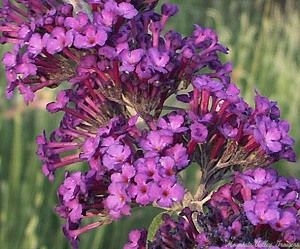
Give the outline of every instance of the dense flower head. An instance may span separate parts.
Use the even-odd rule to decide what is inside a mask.
[[[289,123],[280,118],[279,108],[275,102],[271,101],[257,93],[255,100],[255,108],[251,108],[240,96],[240,91],[236,85],[230,82],[230,78],[221,78],[203,75],[197,75],[192,80],[193,90],[188,93],[179,96],[179,100],[189,103],[188,120],[189,125],[188,148],[189,154],[194,154],[194,159],[201,167],[205,177],[203,180],[204,186],[210,186],[216,183],[220,178],[215,176],[220,176],[232,169],[237,170],[264,166],[268,166],[277,161],[283,159],[294,162],[296,160],[293,148],[294,141],[289,134]]]
[[[64,228],[67,234],[72,234],[79,229],[82,219],[90,217],[79,200],[93,206],[93,214],[106,217],[106,223],[131,214],[131,207],[137,205],[143,206],[155,203],[159,206],[168,208],[183,199],[185,192],[184,188],[178,181],[178,174],[189,164],[189,157],[183,140],[177,137],[178,133],[186,131],[184,127],[183,117],[179,118],[179,114],[170,113],[158,120],[157,124],[153,123],[155,130],[136,127],[137,117],[127,120],[122,116],[111,119],[106,126],[100,126],[97,132],[93,129],[78,129],[82,123],[80,118],[75,121],[61,122],[61,127],[53,132],[49,140],[46,137],[45,133],[37,138],[39,158],[44,161],[43,172],[51,181],[55,176],[55,171],[59,168],[79,162],[87,162],[90,170],[86,173],[77,172],[67,176],[63,184],[58,191],[62,203],[57,210],[61,217],[65,218],[67,222]],[[98,180],[102,191],[97,198],[87,197],[93,195],[94,188],[90,189],[86,186],[86,174],[90,176],[92,172]],[[47,105],[54,110],[64,105],[56,102]],[[66,200],[70,194],[74,195],[71,204]],[[61,99],[67,95],[63,91],[57,98]],[[169,124],[161,129],[158,124]],[[167,137],[154,135],[157,134],[167,134]],[[170,127],[176,127],[174,133]],[[75,215],[76,221],[76,227],[73,220]],[[67,235],[71,240],[74,236]],[[178,118],[172,119],[173,115]],[[100,185],[105,182],[105,186]],[[178,123],[178,119],[182,121]]]
[[[214,32],[197,26],[192,36],[184,40],[180,35],[172,31],[163,36],[162,31],[168,18],[177,12],[177,7],[169,4],[162,5],[162,15],[149,10],[154,7],[156,1],[147,1],[140,3],[110,0],[97,2],[83,3],[92,13],[72,11],[73,7],[67,4],[62,5],[55,1],[34,1],[33,5],[26,6],[28,13],[23,11],[13,3],[9,1],[4,4],[1,30],[3,43],[14,43],[14,49],[6,54],[3,61],[6,67],[6,72],[9,83],[7,89],[7,95],[11,96],[13,89],[18,88],[23,95],[27,103],[33,100],[34,92],[45,87],[54,87],[66,80],[73,82],[81,81],[81,85],[95,84],[95,75],[99,79],[97,84],[107,92],[106,98],[115,98],[115,102],[123,102],[125,98],[139,112],[161,111],[163,102],[170,94],[174,93],[182,80],[190,80],[193,73],[204,67],[209,66],[213,71],[221,69],[222,65],[217,56],[217,51],[226,52],[225,48],[220,45]],[[150,9],[137,12],[141,5],[148,6]],[[86,62],[86,57],[93,58],[93,63]],[[5,9],[13,9],[8,14]],[[26,35],[19,35],[24,33],[26,27]],[[186,50],[190,51],[188,57]]]
[[[290,243],[300,241],[299,206],[299,180],[280,177],[275,171],[265,168],[281,159],[295,162],[294,141],[289,134],[290,127],[287,121],[281,119],[278,104],[256,92],[255,107],[251,108],[240,95],[240,90],[231,80],[231,63],[223,63],[219,58],[220,53],[227,54],[227,48],[219,43],[217,34],[211,29],[195,25],[192,33],[185,37],[173,30],[165,31],[167,20],[178,12],[178,6],[171,4],[163,4],[159,13],[154,9],[159,0],[126,0],[71,1],[74,5],[55,0],[21,0],[16,2],[5,0],[0,11],[0,43],[13,45],[12,49],[4,54],[3,62],[8,83],[6,93],[9,98],[17,88],[27,104],[35,100],[35,94],[38,90],[61,87],[56,93],[56,99],[46,105],[46,109],[51,114],[59,112],[63,114],[59,126],[48,136],[45,131],[37,137],[37,154],[43,164],[42,171],[52,181],[56,171],[67,167],[65,177],[58,190],[59,203],[55,211],[66,221],[62,229],[74,248],[78,248],[80,234],[130,215],[133,207],[153,206],[174,211],[171,215],[165,213],[153,239],[149,242],[146,231],[134,230],[129,235],[129,241],[124,248],[231,248],[229,243],[235,243],[237,249],[250,242],[258,248],[264,243],[273,243],[275,239]],[[193,164],[198,165],[201,173],[198,190],[194,196],[185,188],[181,172]],[[203,207],[204,201],[218,182],[231,175],[234,170],[235,174],[232,183],[223,185]],[[74,171],[71,166],[78,163],[86,164],[85,170]],[[97,222],[87,224],[89,217],[99,218]],[[166,104],[176,99],[179,104],[171,106]]]
[[[209,237],[208,242],[214,244],[219,244],[231,242],[235,242],[254,243],[255,238],[260,238],[266,241],[270,244],[276,244],[279,240],[283,243],[294,243],[300,241],[299,227],[300,225],[299,208],[299,180],[294,178],[288,178],[280,176],[274,169],[257,168],[241,173],[236,173],[232,182],[221,187],[213,194],[207,205],[208,210],[208,214],[201,214],[198,218],[201,225],[205,227],[205,235]],[[217,238],[214,233],[221,235]]]
[[[226,147],[227,141],[234,141],[238,146],[237,150],[241,149],[245,152],[256,154],[261,157],[261,164],[274,162],[282,158],[291,161],[295,161],[295,154],[292,148],[294,141],[289,135],[289,124],[285,121],[280,119],[279,109],[275,102],[271,101],[257,93],[255,100],[256,105],[253,110],[239,95],[240,92],[236,85],[215,79],[209,76],[196,76],[192,82],[194,87],[189,99],[190,106],[191,110],[190,117],[193,123],[191,126],[192,136],[192,140],[202,143],[206,141],[210,141],[211,137],[217,135],[217,141],[213,142],[219,146],[212,152],[211,157],[215,158],[221,147]],[[212,131],[208,135],[208,130]],[[211,129],[214,125],[214,130]]]
[[[144,241],[143,248],[244,248],[279,248],[280,244],[295,244],[300,242],[299,231],[300,220],[299,213],[299,191],[300,181],[295,178],[288,178],[279,176],[275,170],[268,168],[258,168],[242,173],[236,173],[231,183],[221,186],[203,206],[203,211],[196,209],[184,208],[180,214],[162,214],[160,222],[153,238],[151,236],[149,241]]]

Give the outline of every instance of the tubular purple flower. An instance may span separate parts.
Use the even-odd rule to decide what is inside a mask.
[[[156,131],[150,131],[146,138],[142,140],[141,139],[140,145],[144,150],[148,152],[152,155],[153,153],[155,154],[160,152],[173,143],[173,137],[171,132],[166,130],[160,130]]]
[[[68,103],[70,99],[71,91],[69,90],[66,90],[59,92],[56,98],[56,102],[49,103],[46,108],[47,108],[48,111],[52,113],[55,112],[57,112],[63,109]]]
[[[118,219],[123,216],[126,215],[130,215],[130,208],[128,204],[130,200],[130,199],[125,190],[122,184],[116,184],[118,183],[114,184],[111,184],[108,189],[110,195],[106,198],[104,202],[104,206],[108,211],[109,214],[112,219]]]
[[[74,41],[74,45],[76,48],[83,49],[87,49],[93,47],[97,46],[95,45],[100,45],[100,46],[104,45],[107,39],[107,34],[104,30],[100,28],[96,28],[95,26],[90,25],[86,25],[85,28],[85,30],[83,34],[78,34],[80,33],[75,34]]]
[[[166,157],[161,157],[159,161],[161,168],[159,168],[160,172],[163,177],[167,177],[168,179],[172,181],[173,179],[174,181],[176,180],[175,176],[176,172],[175,168],[175,164],[174,160],[170,157],[168,156],[164,156]]]
[[[112,144],[112,145],[108,147],[103,156],[103,165],[109,170],[114,168],[118,168],[124,163],[125,163],[128,158],[131,154],[130,148],[126,145],[118,144]]]
[[[139,158],[139,159],[135,161],[135,165],[134,165],[137,170],[137,175],[141,175],[138,177],[145,177],[149,182],[149,180],[153,180],[154,182],[158,182],[161,180],[161,176],[159,173],[158,167],[159,163],[159,157],[149,157],[145,158]]]
[[[159,193],[160,189],[156,182],[150,181],[151,182],[146,182],[147,178],[145,175],[137,175],[134,179],[136,185],[134,186],[130,189],[131,195],[132,196],[134,196],[137,203],[143,205],[147,205],[151,203],[157,199],[157,193]]]
[[[17,55],[12,52],[7,52],[5,53],[4,54],[3,59],[2,61],[4,65],[8,68],[11,68],[15,66],[17,62]]]
[[[161,8],[161,11],[162,15],[169,16],[167,17],[174,16],[178,11],[179,10],[177,5],[171,4],[163,4]]]
[[[55,27],[51,32],[50,34],[46,33],[43,37],[43,45],[49,54],[55,54],[61,52],[64,48],[72,46],[74,37],[72,31],[70,30],[66,31],[63,27]]]
[[[180,184],[176,183],[174,184],[171,179],[166,178],[164,179],[162,179],[159,184],[160,189],[157,202],[159,206],[164,207],[171,207],[174,202],[180,202],[182,199],[183,201],[184,193],[184,189]]]
[[[134,71],[136,65],[141,59],[144,54],[145,53],[143,49],[137,49],[130,51],[125,49],[120,53],[122,64],[120,67],[121,72],[122,71],[126,71],[130,72]]]
[[[191,138],[197,142],[198,143],[204,143],[202,142],[206,141],[208,133],[206,126],[200,123],[194,123],[190,126],[191,132]]]
[[[90,171],[84,174],[80,172],[76,172],[71,174],[66,173],[64,183],[59,187],[58,194],[60,202],[56,209],[59,215],[67,220],[66,224],[64,226],[64,232],[71,242],[73,248],[77,248],[78,244],[78,236],[82,233],[100,226],[104,223],[110,220],[93,223],[80,227],[80,221],[86,217],[101,215],[103,216],[107,214],[104,208],[104,198],[107,192],[108,187],[104,177],[96,174],[98,173],[94,171]]]
[[[189,165],[189,161],[190,161],[188,156],[186,147],[183,146],[183,144],[175,144],[174,146],[166,150],[166,155],[172,158],[174,162],[174,165],[177,171],[179,171],[185,168]]]
[[[111,175],[111,181],[114,183],[119,183],[124,184],[127,188],[126,184],[129,184],[131,179],[135,176],[136,172],[134,166],[127,163],[126,163],[122,165],[122,172],[120,173],[115,173]]]
[[[28,43],[29,43],[28,45],[28,49],[29,53],[34,54],[32,55],[36,55],[40,54],[43,48],[43,44],[41,36],[39,33],[34,33],[31,37]]]
[[[280,241],[289,243],[297,241],[297,236],[287,237],[291,230],[299,226],[297,219],[297,209],[293,201],[287,204],[282,197],[289,193],[293,192],[295,186],[287,183],[292,179],[287,179],[279,176],[274,169],[256,168],[258,169],[249,170],[244,173],[236,173],[232,182],[221,187],[214,193],[211,198],[205,205],[208,211],[199,214],[197,219],[198,225],[202,227],[203,231],[200,242],[206,245],[225,245],[229,243],[245,243],[256,244],[257,239],[262,240],[267,244],[271,244],[275,241]]]

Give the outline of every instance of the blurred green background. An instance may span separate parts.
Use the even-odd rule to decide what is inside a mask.
[[[220,41],[229,47],[230,52],[225,59],[232,61],[234,66],[233,79],[242,90],[242,95],[249,101],[253,103],[254,89],[278,102],[281,108],[283,118],[289,120],[292,125],[292,134],[295,138],[297,155],[300,156],[300,31],[300,1],[294,0],[285,1],[265,0],[222,1],[218,0],[184,0],[172,1],[180,5],[180,13],[170,21],[169,28],[175,29],[185,34],[190,34],[193,23],[213,28],[218,32]],[[54,183],[49,183],[40,172],[40,164],[35,155],[35,137],[44,130],[49,131],[55,127],[55,120],[46,113],[43,109],[47,100],[53,95],[44,91],[40,94],[37,102],[33,105],[25,107],[20,97],[16,97],[11,101],[7,101],[3,94],[5,86],[5,79],[1,67],[0,131],[0,249],[58,249],[69,248],[60,228],[60,221],[53,211],[56,201],[56,189],[63,175],[59,175]],[[123,219],[122,221],[94,231],[81,237],[81,249],[118,249],[125,243],[129,229],[136,227],[147,226],[156,211],[149,209],[145,211],[139,210],[131,217]],[[276,167],[285,175],[291,175],[300,177],[300,164],[279,163]],[[1,53],[8,48],[1,46]]]

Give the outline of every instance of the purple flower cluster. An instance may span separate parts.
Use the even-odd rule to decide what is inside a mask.
[[[107,195],[107,190],[109,181],[103,176],[99,175],[97,171],[91,170],[86,173],[77,172],[73,173],[66,173],[64,181],[58,190],[58,196],[60,204],[57,206],[56,210],[61,217],[66,219],[66,223],[64,225],[63,230],[66,236],[74,248],[78,248],[78,236],[83,233],[109,222],[110,221],[104,218],[98,222],[97,222],[80,227],[81,220],[85,217],[105,217],[106,213],[104,206],[104,199]]]
[[[28,6],[26,1],[20,1],[26,7],[26,11],[9,1],[5,1],[1,11],[2,24],[0,30],[2,34],[2,43],[14,43],[12,51],[6,53],[3,60],[5,66],[8,83],[7,95],[11,96],[13,90],[17,87],[27,103],[33,100],[34,92],[47,86],[54,87],[66,80],[82,85],[90,85],[106,92],[107,99],[114,98],[120,102],[125,97],[134,108],[142,112],[160,111],[165,99],[174,93],[182,80],[189,81],[193,73],[202,68],[207,66],[215,70],[223,67],[218,59],[217,52],[226,52],[225,48],[220,45],[214,32],[197,26],[191,37],[184,39],[178,32],[170,31],[163,35],[162,31],[169,17],[175,14],[178,9],[173,5],[163,5],[161,15],[149,10],[154,7],[155,1],[117,1],[111,0],[92,2],[87,4],[92,11],[91,15],[82,11],[74,15],[73,7],[67,4],[61,5],[55,0],[44,1],[32,0]],[[139,11],[135,6],[145,9],[149,11]],[[108,91],[113,88],[112,92]]]
[[[175,248],[181,249],[190,248],[244,248],[245,244],[249,248],[280,248],[275,244],[295,244],[300,241],[300,218],[299,214],[300,208],[300,180],[293,178],[280,177],[274,169],[257,168],[243,173],[236,173],[231,183],[223,185],[213,194],[211,198],[203,207],[203,212],[186,208],[183,209],[179,216],[171,216],[167,214],[162,214],[162,221],[157,230],[154,238],[150,241],[143,240],[144,246],[139,248]],[[138,248],[140,247],[128,247],[131,248]]]
[[[217,75],[197,75],[192,80],[193,90],[189,93],[177,95],[178,99],[189,104],[188,117],[190,134],[188,137],[188,153],[194,155],[194,160],[200,165],[203,172],[202,184],[207,187],[215,184],[220,178],[215,176],[220,176],[229,170],[237,170],[258,167],[267,166],[281,159],[283,159],[293,162],[297,159],[293,148],[294,141],[289,134],[289,124],[285,121],[280,119],[280,112],[276,103],[262,96],[257,93],[255,99],[255,108],[251,108],[239,95],[240,91],[236,85],[230,82],[230,78],[224,76],[222,71]]]
[[[139,205],[143,206],[155,203],[161,207],[170,208],[175,202],[179,202],[183,199],[185,191],[183,186],[178,181],[178,173],[188,166],[189,160],[186,148],[178,135],[186,130],[183,125],[185,117],[176,113],[172,113],[158,119],[155,130],[140,129],[136,126],[137,116],[128,121],[121,117],[112,119],[107,126],[100,128],[96,134],[84,132],[77,129],[62,126],[53,132],[49,142],[43,134],[37,138],[39,156],[44,163],[43,168],[43,173],[53,180],[56,169],[77,162],[88,162],[90,170],[86,173],[77,172],[72,174],[67,174],[66,179],[58,190],[60,203],[57,210],[61,217],[66,219],[65,231],[75,244],[78,233],[74,238],[70,234],[74,234],[74,229],[78,231],[79,224],[84,217],[91,217],[87,212],[90,206],[94,215],[106,216],[106,222],[118,219],[124,215],[130,215],[131,206]],[[77,226],[67,225],[77,223]],[[80,227],[81,232],[86,231]],[[81,124],[74,121],[75,125]],[[92,184],[93,188],[89,188]]]
[[[37,154],[43,163],[42,171],[50,180],[54,179],[56,170],[66,167],[73,172],[66,172],[64,180],[58,190],[59,203],[56,209],[59,215],[65,219],[64,232],[74,248],[78,248],[78,235],[131,214],[131,208],[152,205],[166,209],[183,210],[178,219],[165,215],[153,241],[146,247],[147,239],[145,232],[133,231],[125,248],[200,248],[204,246],[222,246],[231,242],[249,242],[270,241],[269,235],[286,242],[295,242],[299,240],[299,181],[279,177],[272,171],[259,168],[235,175],[234,182],[220,188],[205,207],[208,211],[195,210],[194,204],[203,200],[226,173],[267,166],[281,159],[295,162],[294,142],[289,133],[289,124],[280,118],[280,112],[276,103],[256,93],[254,109],[241,98],[239,88],[230,80],[231,64],[220,62],[219,53],[227,53],[227,49],[218,42],[218,38],[213,30],[195,25],[192,34],[186,37],[177,32],[164,30],[168,19],[179,11],[176,5],[163,4],[160,13],[155,12],[156,0],[114,0],[80,1],[85,10],[79,11],[70,4],[64,4],[57,0],[19,0],[17,4],[12,1],[6,0],[0,10],[0,42],[14,45],[3,57],[8,84],[6,93],[9,98],[16,88],[22,94],[26,103],[34,101],[35,91],[64,85],[57,94],[56,99],[45,107],[51,113],[62,112],[63,116],[59,125],[49,136],[44,133],[37,137]],[[182,181],[180,172],[193,164],[198,164],[202,174],[198,192],[187,202],[189,194]],[[87,164],[86,171],[74,171],[71,166],[77,163]],[[181,105],[165,106],[170,97],[175,97]],[[82,226],[89,217],[98,217],[99,221]],[[263,234],[265,227],[271,234]]]
[[[198,221],[201,227],[204,227],[203,236],[206,245],[223,245],[230,242],[235,243],[241,242],[254,244],[256,239],[262,239],[269,244],[275,244],[279,242],[292,244],[300,241],[300,235],[299,231],[300,225],[300,215],[299,217],[300,203],[299,193],[300,189],[300,180],[293,178],[289,178],[278,176],[277,172],[273,169],[256,168],[242,173],[236,173],[231,183],[222,186],[212,196],[207,205],[207,213],[198,215]]]

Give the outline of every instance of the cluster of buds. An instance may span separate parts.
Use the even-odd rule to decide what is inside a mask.
[[[10,98],[16,89],[22,94],[26,103],[35,101],[35,92],[63,85],[54,102],[49,103],[46,108],[50,113],[63,112],[59,127],[48,136],[44,133],[37,137],[38,156],[43,163],[42,171],[50,180],[54,180],[56,170],[67,169],[63,182],[58,189],[59,203],[55,211],[65,220],[63,231],[74,249],[79,247],[79,235],[90,230],[115,221],[124,216],[130,216],[132,208],[150,205],[171,211],[173,215],[164,214],[154,237],[150,241],[146,231],[133,230],[124,248],[212,248],[220,248],[230,243],[253,243],[281,241],[290,243],[299,241],[300,184],[298,180],[278,177],[273,170],[265,169],[280,159],[295,161],[294,142],[289,133],[289,124],[280,118],[280,111],[276,103],[256,93],[254,109],[241,98],[239,89],[231,80],[231,63],[221,63],[219,53],[227,53],[227,48],[220,44],[217,36],[213,30],[195,25],[192,34],[186,37],[172,30],[164,31],[168,19],[179,11],[176,5],[163,4],[159,14],[154,10],[158,0],[93,0],[81,1],[81,10],[70,4],[57,0],[20,0],[16,2],[5,0],[0,11],[0,42],[14,45],[3,57],[8,85],[5,93]],[[180,173],[193,164],[197,164],[201,173],[196,193],[192,194],[185,187]],[[209,199],[211,192],[226,175],[229,180],[235,171],[233,182],[223,186]],[[83,170],[74,170],[71,166],[77,163],[83,163]],[[97,217],[97,222],[86,224],[90,217]]]

